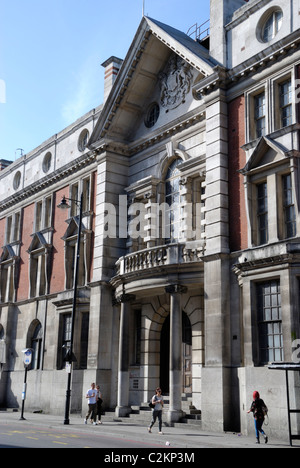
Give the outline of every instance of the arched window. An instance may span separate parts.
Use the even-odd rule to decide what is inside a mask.
[[[170,165],[166,174],[165,183],[165,202],[168,206],[166,212],[164,231],[165,233],[166,241],[170,243],[178,241],[179,237],[180,215],[180,172],[177,166],[182,162],[181,159],[176,159]]]

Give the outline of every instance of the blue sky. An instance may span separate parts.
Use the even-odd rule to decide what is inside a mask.
[[[112,55],[124,58],[131,44],[142,17],[143,0],[0,0],[0,159],[13,160],[21,155],[17,148],[22,148],[26,154],[50,137],[63,129],[85,113],[101,104],[103,97],[104,70],[101,64]],[[209,0],[145,0],[145,14],[185,32],[195,23],[201,24],[209,18]]]

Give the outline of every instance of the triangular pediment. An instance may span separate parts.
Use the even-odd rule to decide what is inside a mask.
[[[212,74],[216,65],[210,58],[207,50],[200,44],[185,34],[175,29],[150,18],[144,17],[141,22],[132,44],[123,63],[112,89],[106,101],[89,143],[91,149],[98,148],[103,140],[118,142],[125,145],[144,138],[157,129],[167,125],[178,118],[178,114],[186,115],[200,104],[193,98],[192,85],[202,79]],[[155,125],[149,129],[145,123],[147,114],[154,102],[159,104],[159,116]]]
[[[0,263],[14,259],[16,256],[13,247],[9,245],[7,245],[3,247],[3,249],[2,253],[0,257]]]
[[[50,247],[48,243],[46,241],[44,235],[40,232],[38,232],[34,234],[30,245],[28,251],[29,253],[40,249],[47,249]]]
[[[291,152],[286,148],[284,146],[268,137],[261,137],[256,146],[248,162],[245,167],[241,171],[241,173],[246,174],[250,173],[252,171],[262,169],[263,167],[267,167],[274,164],[279,164],[284,161],[291,156]]]
[[[73,217],[68,221],[68,226],[66,231],[62,239],[65,240],[67,239],[78,235],[79,227],[79,217],[77,216]],[[81,234],[83,234],[87,232],[87,230],[82,222],[81,229]]]

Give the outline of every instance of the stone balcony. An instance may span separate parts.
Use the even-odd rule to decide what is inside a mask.
[[[163,269],[164,271],[171,270],[175,267],[181,266],[183,267],[201,262],[204,254],[205,244],[204,240],[181,243],[177,243],[158,246],[132,253],[120,258],[116,263],[117,272],[117,277],[135,274],[144,272],[148,274],[150,269],[153,275],[157,269],[157,273]]]

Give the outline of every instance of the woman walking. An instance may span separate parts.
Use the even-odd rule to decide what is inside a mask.
[[[265,440],[265,444],[269,443],[268,442],[268,438],[262,428],[268,409],[264,402],[260,397],[260,396],[259,392],[255,391],[253,394],[253,401],[250,409],[248,412],[248,414],[252,412],[254,417],[254,421],[256,434],[256,443],[260,445],[260,433],[262,434]]]
[[[154,406],[152,412],[152,420],[148,428],[149,433],[153,432],[151,430],[156,421],[157,417],[158,418],[159,424],[159,434],[162,434],[162,417],[163,403],[164,405],[162,394],[161,396],[162,391],[159,387],[156,389],[156,393],[152,398],[152,403]]]
[[[102,423],[101,419],[102,411],[102,404],[103,402],[99,384],[98,386],[97,384],[96,388],[97,394],[96,411],[96,423],[97,421],[97,416],[98,418],[98,424],[101,425]]]

